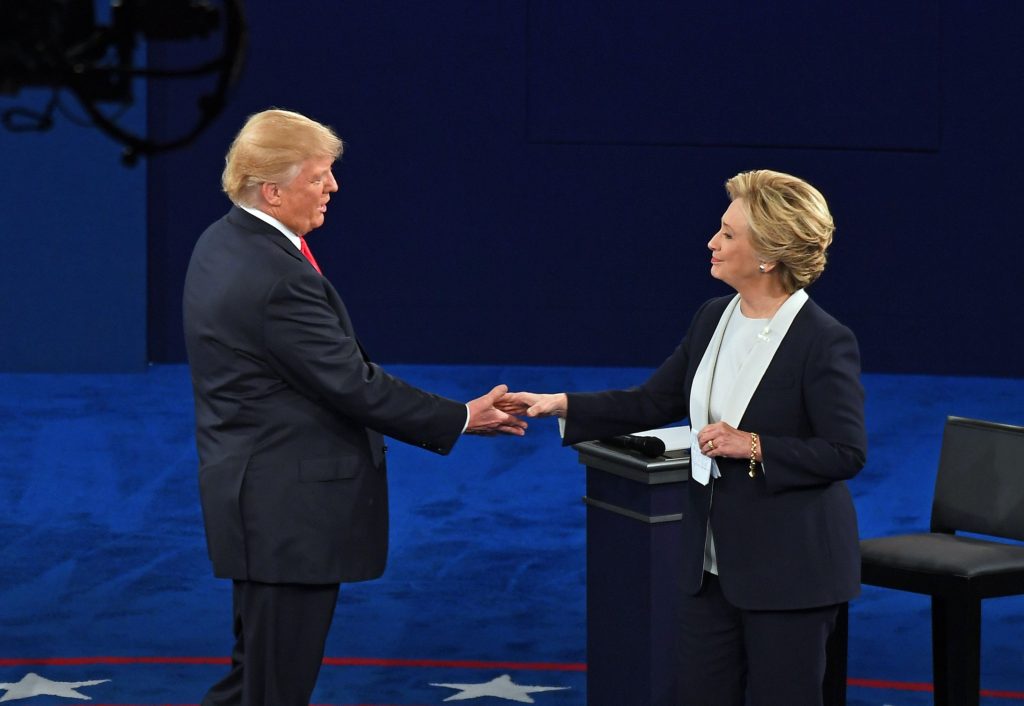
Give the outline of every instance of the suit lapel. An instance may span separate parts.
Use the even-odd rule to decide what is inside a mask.
[[[721,420],[732,426],[738,428],[747,407],[796,316],[810,297],[801,289],[789,297],[779,309],[761,334],[739,372],[727,399]],[[739,302],[738,294],[730,302],[721,316],[706,348],[691,384],[689,403],[691,427],[697,431],[708,423],[708,410],[715,366],[728,322]],[[691,443],[691,477],[698,482],[706,485],[710,477],[718,477],[716,461],[704,455],[695,433]]]
[[[348,335],[354,337],[354,330],[351,319],[341,298],[331,283],[325,277],[324,284],[324,288],[327,295],[328,303],[337,315],[341,323],[342,327]]]
[[[347,334],[355,340],[364,360],[370,363],[370,358],[355,333],[353,324],[342,299],[333,286],[325,277],[323,281],[329,304],[336,313],[343,329]]]
[[[227,217],[229,221],[234,225],[257,234],[264,235],[290,257],[305,263],[308,263],[302,254],[287,237],[270,224],[256,217],[237,206],[233,206]],[[328,303],[337,315],[342,328],[346,334],[354,339],[365,361],[369,363],[370,359],[355,333],[351,318],[339,294],[325,276],[322,280]]]
[[[299,261],[306,262],[305,258],[301,253],[287,237],[272,225],[254,216],[238,206],[233,206],[227,217],[229,222],[240,228],[265,237],[289,256]]]
[[[343,301],[333,286],[327,279],[323,277],[323,283],[329,304],[336,313],[340,324],[345,333],[355,341],[365,363],[370,364],[370,359],[355,333],[351,320]],[[384,445],[382,435],[375,430],[367,427],[366,432],[369,447],[374,467],[380,468],[384,460]]]
[[[698,431],[707,425],[711,388],[715,367],[727,324],[739,302],[740,298],[738,294],[733,297],[720,317],[709,342],[705,349],[690,387],[689,405],[691,428]],[[712,475],[717,476],[713,459],[705,456],[698,440],[698,436],[695,432],[691,437],[691,478],[705,486]]]
[[[771,363],[782,341],[785,337],[795,317],[809,298],[805,291],[801,289],[793,293],[779,309],[762,332],[739,372],[723,411],[723,421],[734,427],[738,427],[743,415],[765,372]]]

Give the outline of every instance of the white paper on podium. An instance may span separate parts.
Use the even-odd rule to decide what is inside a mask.
[[[676,451],[690,448],[691,427],[687,426],[680,426],[636,432],[633,435],[640,436],[651,436],[656,437],[663,441],[667,451]]]

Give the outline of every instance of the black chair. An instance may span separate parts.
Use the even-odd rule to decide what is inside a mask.
[[[934,703],[938,706],[975,706],[979,703],[980,673],[981,599],[992,597],[1024,594],[1024,546],[984,538],[956,535],[956,531],[1006,540],[1024,541],[1024,427],[949,416],[945,426],[932,508],[930,532],[861,540],[862,583],[931,596]]]

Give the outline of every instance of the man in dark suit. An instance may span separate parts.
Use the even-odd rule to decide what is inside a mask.
[[[339,189],[331,169],[343,146],[331,129],[294,112],[270,110],[251,116],[228,151],[222,182],[235,207],[203,233],[194,249],[185,282],[184,327],[194,391],[201,499],[209,552],[216,576],[233,580],[235,646],[230,673],[207,693],[202,706],[307,706],[316,681],[340,583],[374,579],[383,573],[387,553],[388,510],[383,434],[446,455],[463,433],[523,435],[526,423],[493,407],[504,385],[465,405],[421,390],[393,377],[370,361],[356,337],[343,301],[321,272],[303,237],[323,223],[331,194]]]

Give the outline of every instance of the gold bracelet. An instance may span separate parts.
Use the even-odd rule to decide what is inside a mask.
[[[756,459],[759,443],[759,437],[757,433],[751,433],[751,439],[750,454],[748,474],[750,478],[755,478],[757,474],[756,467]]]

